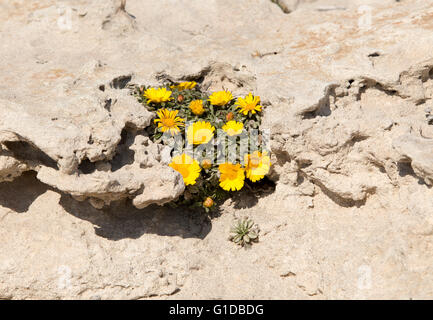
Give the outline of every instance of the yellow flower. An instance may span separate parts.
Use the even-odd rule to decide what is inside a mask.
[[[171,135],[175,135],[179,133],[180,131],[179,127],[183,127],[184,125],[184,119],[177,116],[178,112],[178,110],[173,110],[173,111],[166,109],[161,109],[157,111],[157,114],[159,118],[154,120],[155,123],[158,123],[158,128],[160,128],[163,133],[169,130]]]
[[[167,90],[166,88],[160,88],[156,89],[154,88],[150,88],[145,91],[143,95],[148,99],[147,103],[151,103],[151,102],[155,103],[159,103],[164,102],[171,100],[171,94],[172,92]]]
[[[192,102],[191,100],[189,107],[194,114],[196,115],[200,115],[204,113],[203,102],[202,100],[193,100]]]
[[[219,170],[221,174],[219,179],[220,185],[224,190],[228,191],[232,191],[239,190],[243,187],[245,178],[244,171],[240,164],[224,163],[219,165]]]
[[[208,122],[203,121],[199,121],[194,123],[188,127],[187,132],[187,139],[189,144],[205,144],[207,143],[212,139],[215,128]]]
[[[171,89],[178,89],[179,91],[188,89],[192,89],[198,84],[194,81],[190,82],[182,82],[177,85],[170,86]]]
[[[231,120],[233,121],[228,121],[222,128],[229,136],[233,136],[241,134],[243,130],[243,124],[244,123],[235,121]]]
[[[260,112],[262,107],[259,105],[260,101],[260,97],[258,96],[253,96],[250,92],[249,95],[244,98],[239,97],[236,102],[237,109],[240,109],[240,112],[246,115],[250,112],[253,114],[257,113],[255,111]]]
[[[230,91],[218,91],[218,92],[211,93],[213,94],[208,99],[211,103],[213,105],[223,106],[229,103],[233,98],[233,97]]]
[[[262,153],[258,151],[255,151],[251,154],[246,154],[244,157],[246,174],[247,178],[253,182],[255,182],[263,178],[269,172],[271,164],[270,159],[266,151]]]
[[[198,162],[186,154],[182,154],[172,158],[172,162],[168,165],[172,168],[177,171],[182,175],[185,185],[192,185],[196,183],[196,179],[199,177],[201,169]]]

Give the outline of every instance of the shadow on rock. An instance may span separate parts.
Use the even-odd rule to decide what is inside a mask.
[[[46,185],[40,182],[36,178],[36,173],[28,171],[24,173],[11,182],[4,182],[0,183],[0,206],[8,208],[18,213],[22,213],[27,211],[32,203],[42,194],[51,189]]]
[[[128,201],[113,202],[110,206],[101,210],[96,209],[90,205],[87,201],[81,202],[77,201],[68,195],[62,194],[61,198],[59,203],[67,212],[76,217],[90,222],[95,225],[95,233],[104,238],[115,241],[127,238],[136,239],[140,237],[144,234],[156,234],[162,236],[178,236],[184,238],[195,238],[204,239],[211,230],[212,226],[209,217],[201,213],[153,205],[144,209],[137,209]]]

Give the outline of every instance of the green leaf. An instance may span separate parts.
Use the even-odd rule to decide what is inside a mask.
[[[249,236],[252,240],[257,239],[258,236],[255,232],[251,232],[248,234]]]

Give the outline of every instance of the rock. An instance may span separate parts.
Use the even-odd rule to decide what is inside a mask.
[[[127,153],[123,156],[122,164],[131,163],[111,173],[108,169],[120,155],[116,154],[122,146],[121,133],[129,131],[134,132],[146,128],[154,116],[149,112],[124,90],[118,90],[125,87],[131,76],[117,77],[109,84],[89,90],[89,96],[70,97],[72,103],[66,108],[44,106],[37,113],[31,108],[4,100],[0,101],[2,113],[0,140],[8,157],[4,156],[2,174],[5,182],[27,170],[36,170],[40,181],[76,197],[92,197],[91,203],[100,208],[114,200],[125,198],[135,198],[145,186],[155,188],[152,197],[139,197],[143,200],[133,201],[141,208],[152,203],[162,204],[178,197],[183,192],[183,184],[178,173],[166,166],[167,158],[161,167],[161,150],[150,141],[143,145],[134,147],[137,157],[136,161],[127,148],[121,149]],[[160,175],[154,168],[159,165],[164,173]],[[88,173],[84,168],[84,164],[94,168]],[[81,76],[77,83],[85,83],[85,77]],[[85,87],[76,85],[77,93]],[[143,153],[147,154],[147,160],[143,159]],[[149,139],[143,136],[136,136],[142,139]]]
[[[412,135],[405,135],[399,137],[394,141],[393,145],[401,155],[401,161],[409,161],[416,175],[424,180],[426,184],[430,186],[433,185],[433,139],[425,139],[416,137]]]
[[[134,156],[134,163],[125,165],[114,171],[98,170],[96,167],[94,171],[85,174],[79,173],[74,175],[64,174],[52,168],[42,167],[38,170],[37,178],[42,182],[54,187],[59,190],[77,197],[91,197],[91,204],[97,208],[101,208],[105,205],[109,205],[111,201],[117,201],[126,198],[132,198],[134,205],[138,208],[143,208],[154,203],[161,205],[177,198],[184,191],[184,185],[180,174],[173,170],[166,164],[159,164],[161,157],[160,152],[161,148],[157,146],[146,137],[141,137],[137,136],[137,140],[146,139],[146,144],[135,145],[136,156]],[[142,156],[146,153],[145,157]],[[151,159],[152,163],[148,160]]]
[[[425,109],[431,106],[433,95],[433,40],[430,3],[414,0],[396,1],[288,1],[252,0],[186,1],[136,0],[101,2],[86,0],[57,6],[48,0],[4,2],[0,11],[2,39],[0,67],[0,270],[0,299],[145,299],[149,298],[270,299],[411,299],[432,297],[431,247],[433,166],[431,156],[433,135]],[[183,194],[184,186],[180,175],[168,167],[171,150],[151,142],[145,130],[155,116],[135,100],[129,89],[137,84],[157,86],[168,80],[198,81],[206,91],[229,89],[237,96],[253,92],[261,97],[263,108],[262,127],[269,130],[273,167],[270,177],[276,185],[274,191],[257,197],[243,193],[222,206],[221,215],[210,220],[194,211],[159,206]],[[234,216],[250,216],[261,228],[260,241],[246,251],[225,240]]]
[[[7,150],[0,150],[0,177],[1,181],[11,181],[22,174],[24,172],[28,170],[27,166],[23,163],[15,158],[12,153]]]

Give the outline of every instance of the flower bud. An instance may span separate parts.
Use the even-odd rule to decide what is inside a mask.
[[[226,116],[226,120],[229,121],[233,119],[234,117],[234,116],[233,112],[229,112]]]
[[[177,98],[177,101],[180,103],[184,101],[184,96],[180,94],[179,94]]]
[[[202,168],[207,170],[211,168],[212,164],[211,160],[207,159],[204,159],[202,162]]]
[[[203,206],[207,208],[211,208],[214,204],[214,202],[212,198],[208,197],[207,197],[205,201],[203,202]]]

